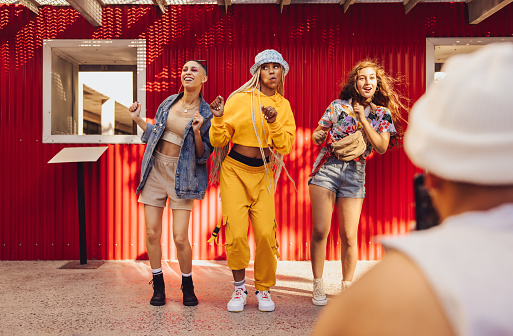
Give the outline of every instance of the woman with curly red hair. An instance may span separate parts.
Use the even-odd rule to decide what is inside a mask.
[[[339,223],[339,234],[341,239],[342,291],[352,281],[358,257],[357,238],[358,225],[365,194],[365,174],[366,158],[374,150],[380,154],[384,154],[390,145],[396,147],[402,134],[400,121],[404,120],[401,116],[401,110],[407,110],[393,86],[395,79],[386,74],[382,66],[373,61],[365,60],[357,64],[350,72],[337,100],[333,101],[326,110],[312,136],[313,142],[317,145],[322,145],[326,140],[326,146],[322,148],[315,162],[311,176],[308,182],[312,208],[312,237],[310,246],[312,267],[314,277],[312,302],[316,305],[325,305],[327,300],[323,287],[322,277],[328,237],[333,209],[336,204]]]

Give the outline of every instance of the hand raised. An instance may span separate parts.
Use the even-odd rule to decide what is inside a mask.
[[[267,122],[268,123],[272,123],[276,121],[277,116],[277,112],[275,108],[271,106],[266,107],[264,106],[261,107],[263,115]]]
[[[134,102],[128,109],[130,115],[133,120],[137,119],[136,118],[140,117],[141,105],[139,102]]]
[[[209,106],[210,109],[212,113],[215,117],[219,117],[223,116],[224,112],[224,101],[223,97],[219,96],[217,96],[214,100]]]
[[[355,101],[353,105],[353,109],[358,119],[358,121],[364,120],[365,118],[365,114],[363,105],[362,105]]]
[[[204,120],[199,111],[198,112],[197,110],[192,119],[192,127],[194,132],[199,132]]]

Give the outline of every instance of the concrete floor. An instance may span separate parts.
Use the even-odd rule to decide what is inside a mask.
[[[97,269],[60,269],[67,261],[0,261],[0,335],[222,335],[308,335],[322,307],[313,306],[311,302],[312,278],[310,262],[278,262],[277,283],[271,292],[277,308],[274,312],[264,313],[257,310],[253,282],[253,264],[247,269],[248,302],[244,311],[240,313],[228,313],[225,306],[230,297],[233,289],[231,274],[224,261],[195,261],[193,268],[195,290],[200,302],[197,307],[186,307],[181,304],[180,275],[178,262],[165,262],[163,267],[166,284],[167,304],[161,307],[150,306],[149,301],[152,293],[149,263],[145,261],[109,261]],[[324,276],[326,293],[330,296],[336,295],[340,288],[341,262],[326,262]],[[359,277],[377,262],[359,261],[355,277]]]

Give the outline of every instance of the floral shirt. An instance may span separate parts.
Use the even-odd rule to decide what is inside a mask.
[[[330,104],[321,118],[318,124],[323,127],[331,128],[330,133],[331,138],[333,141],[337,141],[354,132],[363,126],[358,121],[355,113],[352,107],[352,100],[343,100],[337,99]],[[377,108],[373,114],[369,106],[365,110],[365,114],[373,129],[378,133],[385,132],[393,133],[396,132],[391,113],[388,108],[377,106]],[[366,158],[372,152],[373,148],[369,141],[367,141],[367,148],[363,155]]]

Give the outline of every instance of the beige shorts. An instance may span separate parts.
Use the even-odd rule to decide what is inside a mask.
[[[166,207],[167,198],[169,197],[169,208],[177,210],[192,210],[194,200],[190,199],[179,199],[174,191],[175,183],[175,177],[178,159],[178,157],[173,157],[162,154],[155,150],[153,155],[154,159],[153,165],[146,182],[139,197],[138,202],[157,207]]]

